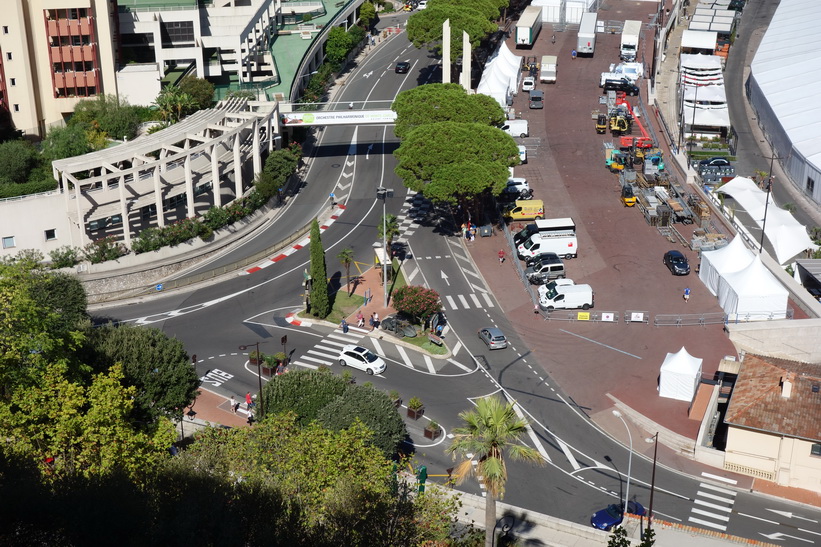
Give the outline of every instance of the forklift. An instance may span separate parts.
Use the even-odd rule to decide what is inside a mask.
[[[605,134],[607,130],[608,126],[608,120],[606,114],[598,114],[596,119],[596,123],[595,127],[598,134]]]
[[[607,167],[614,173],[624,170],[627,166],[632,165],[632,162],[629,154],[621,151],[612,151],[612,152],[606,162]]]
[[[628,185],[623,185],[621,192],[621,200],[625,207],[633,207],[636,203],[636,198],[632,186]]]
[[[617,136],[627,134],[631,132],[631,124],[628,118],[619,114],[615,114],[610,119],[610,129],[613,136]]]

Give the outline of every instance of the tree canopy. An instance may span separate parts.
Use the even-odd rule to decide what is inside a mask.
[[[316,317],[323,318],[327,317],[331,310],[331,306],[324,248],[322,244],[320,230],[318,222],[315,218],[311,225],[310,234],[310,271],[311,279],[310,302],[310,313]]]
[[[429,316],[441,310],[441,303],[440,296],[435,290],[426,288],[422,286],[403,286],[396,291],[393,297],[393,305],[397,311],[410,315],[412,318],[417,319]]]
[[[115,96],[102,94],[93,99],[82,100],[75,106],[74,111],[68,123],[69,126],[80,125],[85,131],[94,130],[100,130],[112,139],[135,138],[140,122],[139,107],[132,106]]]
[[[30,172],[39,162],[39,154],[32,144],[27,141],[20,139],[18,140],[11,140],[0,143],[0,183],[21,183],[27,180]]]
[[[455,61],[461,54],[462,48],[462,32],[467,32],[472,49],[476,48],[485,37],[498,30],[498,26],[489,20],[487,16],[478,11],[460,6],[454,6],[442,2],[436,3],[432,2],[427,9],[416,12],[408,18],[407,29],[408,39],[418,48],[425,47],[441,55],[442,51],[442,24],[449,19],[451,27],[451,60]]]
[[[183,78],[179,84],[179,88],[182,92],[191,96],[198,110],[206,109],[212,107],[214,100],[214,92],[215,88],[212,83],[205,79],[189,75]]]
[[[505,112],[494,98],[484,94],[468,94],[461,85],[449,83],[441,84],[436,83],[419,86],[402,92],[398,95],[392,106],[392,110],[398,113],[394,133],[400,138],[404,138],[412,130],[424,124],[449,121],[464,123],[480,123],[493,126],[502,126],[506,119]]]

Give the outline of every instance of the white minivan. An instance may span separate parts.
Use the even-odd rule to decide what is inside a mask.
[[[543,310],[550,311],[556,309],[575,309],[580,308],[586,310],[592,308],[594,303],[594,295],[591,286],[586,284],[578,285],[554,284],[541,285],[538,290],[539,296],[539,307]]]
[[[503,125],[501,129],[513,137],[520,137],[524,138],[529,136],[529,128],[527,120],[520,120],[508,120],[505,125]]]

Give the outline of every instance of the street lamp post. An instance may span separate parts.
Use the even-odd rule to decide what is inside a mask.
[[[264,405],[262,395],[261,367],[261,362],[259,348],[260,342],[258,341],[254,344],[256,348],[256,357],[258,370],[259,396],[258,396],[260,407],[260,414],[263,415],[265,414],[264,409]],[[242,345],[237,348],[242,351],[246,350],[249,347],[246,345]]]
[[[648,529],[652,529],[653,509],[655,476],[657,459],[658,439],[658,432],[652,437],[645,440],[648,442],[655,442],[654,451],[653,464],[651,478],[651,486],[650,499],[648,511]]]
[[[624,425],[627,431],[629,440],[629,453],[627,479],[626,482],[624,503],[622,515],[626,514],[628,510],[629,492],[631,473],[633,449],[632,438],[629,427],[623,417],[621,412],[617,410],[612,410],[613,415],[620,419]]]
[[[387,264],[390,254],[387,249],[386,216],[386,199],[392,194],[393,190],[381,186],[377,188],[377,198],[383,200],[383,247],[382,270],[383,294],[384,292],[383,304],[386,309],[388,305],[388,294],[387,271]]]
[[[763,252],[763,244],[765,235],[765,231],[768,208],[770,197],[772,184],[774,179],[772,171],[773,169],[775,159],[781,159],[772,154],[771,153],[771,158],[770,167],[768,175],[767,186],[767,193],[765,203],[765,208],[764,215],[762,223],[762,230],[760,240],[760,244],[759,253]]]

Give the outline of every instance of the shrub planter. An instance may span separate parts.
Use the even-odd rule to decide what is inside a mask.
[[[424,406],[421,407],[417,409],[411,408],[409,407],[407,410],[407,417],[412,419],[414,420],[418,420],[424,413]]]
[[[433,421],[431,421],[428,426],[426,426],[424,430],[424,434],[425,438],[429,439],[434,440],[443,432],[437,423]]]

